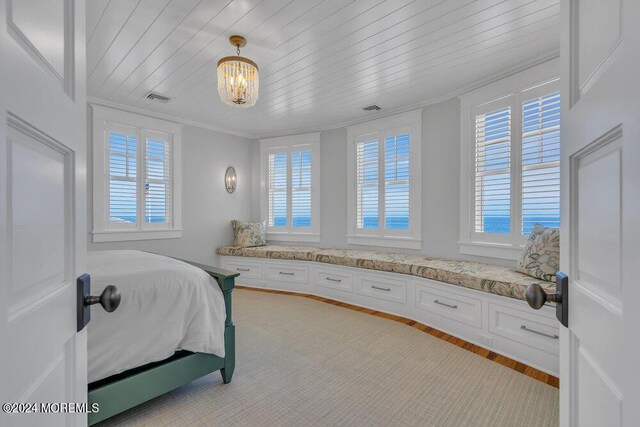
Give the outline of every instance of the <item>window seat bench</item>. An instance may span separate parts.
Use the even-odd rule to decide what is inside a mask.
[[[243,248],[237,247],[222,247],[217,250],[217,255],[304,261],[310,261],[359,268],[405,274],[421,277],[503,296],[524,300],[527,287],[531,284],[538,283],[549,293],[555,293],[555,283],[537,279],[519,272],[510,267],[469,261],[436,259],[419,255],[347,249],[324,249],[316,247],[301,246],[267,245],[268,246]]]
[[[520,273],[509,267],[466,261],[436,259],[418,255],[348,249],[328,249],[304,246],[270,245],[250,248],[222,247],[217,249],[221,267],[239,273],[236,284],[257,288],[279,290],[315,295],[411,319],[556,376],[559,370],[559,330],[554,307],[549,304],[536,311],[532,310],[524,300],[525,290],[531,283],[538,283],[548,292],[554,292],[556,284],[536,279]]]

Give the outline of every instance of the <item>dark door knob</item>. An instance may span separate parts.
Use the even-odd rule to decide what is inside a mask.
[[[535,283],[528,286],[525,293],[525,296],[528,303],[532,308],[537,310],[543,307],[546,302],[554,302],[559,303],[563,301],[560,295],[556,293],[552,294],[546,293],[543,288],[539,284]]]
[[[85,306],[89,306],[98,303],[103,307],[105,311],[110,312],[115,311],[118,307],[120,303],[121,299],[121,295],[116,286],[112,285],[108,285],[103,291],[99,297],[90,295],[85,298],[84,303]]]

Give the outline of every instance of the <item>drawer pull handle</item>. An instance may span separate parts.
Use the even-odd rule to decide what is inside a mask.
[[[392,290],[389,288],[385,288],[379,287],[372,285],[371,288],[375,289],[389,292],[390,291]]]
[[[279,274],[284,275],[292,276],[296,273],[290,272],[284,272],[280,271]]]
[[[521,325],[520,329],[529,332],[544,336],[550,338],[555,339],[559,339],[559,335],[553,334],[548,334],[543,332],[528,328],[526,325]]]
[[[435,303],[444,306],[454,309],[456,309],[459,307],[456,305],[451,305],[440,301],[436,299],[436,300],[432,301]]]
[[[237,271],[246,271],[246,272],[250,271],[250,269],[244,268],[236,268]]]
[[[340,283],[341,282],[343,281],[340,279],[335,279],[330,277],[326,277],[326,280]]]

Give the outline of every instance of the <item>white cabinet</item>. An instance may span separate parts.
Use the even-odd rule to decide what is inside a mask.
[[[221,256],[222,267],[240,273],[236,283],[242,285],[312,294],[409,318],[552,374],[557,375],[559,370],[558,352],[559,346],[558,325],[553,308],[547,307],[535,312],[529,308],[526,302],[463,287],[414,276],[305,261],[264,259]]]
[[[343,268],[336,268],[318,265],[315,269],[315,285],[335,290],[352,293],[354,285],[354,274]]]
[[[357,273],[357,293],[361,295],[394,302],[402,304],[406,304],[407,300],[407,287],[408,279],[386,277],[383,275],[371,273]]]
[[[266,262],[266,280],[276,282],[274,283],[285,282],[294,283],[307,285],[309,282],[309,271],[308,266],[302,263],[284,262]]]
[[[259,280],[263,279],[263,262],[259,260],[257,261],[249,260],[241,258],[227,257],[223,263],[223,268],[239,273],[243,279],[254,279]]]
[[[482,328],[482,300],[480,299],[462,295],[458,293],[446,292],[434,289],[421,284],[416,284],[416,307],[465,324],[477,328]]]
[[[534,348],[543,350],[557,356],[559,352],[559,329],[557,321],[553,318],[538,315],[537,313],[518,310],[496,303],[491,303],[489,306],[489,331],[494,334],[498,335]]]

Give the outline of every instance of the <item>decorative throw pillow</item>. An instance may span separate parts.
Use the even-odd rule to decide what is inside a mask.
[[[530,276],[548,281],[555,281],[555,275],[559,269],[559,239],[560,241],[559,229],[545,227],[536,223],[526,244],[524,253],[521,259],[516,266],[516,270]]]
[[[245,222],[238,220],[233,220],[232,225],[234,232],[235,241],[234,245],[238,247],[247,247],[266,246],[267,244],[265,240],[265,232],[266,226],[265,222]]]

